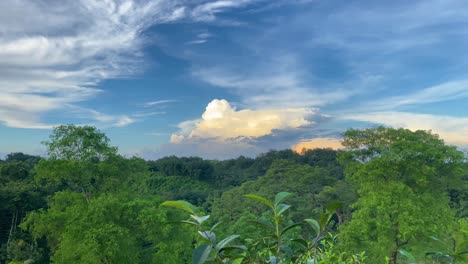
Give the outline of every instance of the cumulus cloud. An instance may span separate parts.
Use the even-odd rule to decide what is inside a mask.
[[[371,113],[351,114],[343,116],[343,118],[351,120],[370,122],[393,127],[403,127],[412,130],[416,130],[420,129],[425,130],[431,130],[438,135],[448,143],[461,146],[468,146],[468,118],[464,117],[458,117],[438,115],[422,114],[403,112],[375,112]]]
[[[320,148],[329,148],[337,150],[338,149],[342,149],[343,147],[340,140],[335,138],[315,138],[313,139],[301,141],[293,146],[292,147],[293,150],[299,153],[300,153],[304,150]]]
[[[185,132],[188,138],[215,138],[223,140],[225,139],[246,138],[256,138],[270,134],[275,130],[281,130],[294,129],[313,124],[309,117],[317,113],[315,109],[301,108],[267,109],[261,109],[257,110],[247,109],[238,110],[227,101],[215,99],[208,104],[200,120],[194,121],[189,123],[185,122],[181,127],[185,127]],[[173,135],[175,140],[179,141],[180,137]],[[193,129],[187,129],[187,125],[191,125]]]

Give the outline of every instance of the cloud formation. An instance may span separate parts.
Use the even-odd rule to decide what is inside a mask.
[[[181,0],[163,0],[159,1],[141,0],[69,0],[59,1],[31,0],[0,2],[0,122],[9,127],[32,128],[49,128],[54,125],[44,121],[44,115],[59,111],[67,111],[67,105],[77,105],[99,95],[101,91],[98,87],[100,82],[106,79],[128,77],[140,72],[143,62],[141,50],[148,42],[142,33],[152,25],[186,20],[199,21],[215,20],[217,14],[228,8],[246,5],[252,1],[197,1],[192,3]],[[135,122],[130,117],[116,117],[114,126],[124,126]],[[99,116],[90,112],[87,118],[99,124]]]
[[[335,138],[315,138],[313,139],[301,141],[292,147],[292,149],[296,152],[301,153],[304,149],[306,150],[320,148],[329,148],[337,150],[343,148],[343,145],[342,145],[340,140]]]
[[[310,119],[317,111],[313,109],[301,108],[267,109],[256,110],[246,109],[238,110],[227,101],[215,99],[208,104],[205,111],[202,115],[201,120],[192,122],[193,128],[189,131],[185,130],[186,135],[173,135],[170,142],[182,142],[181,136],[185,136],[188,138],[212,138],[224,140],[228,139],[245,138],[257,138],[271,134],[275,130],[281,130],[296,129],[313,123]]]

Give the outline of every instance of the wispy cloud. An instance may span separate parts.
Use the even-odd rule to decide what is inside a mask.
[[[152,136],[158,136],[156,137],[163,136],[168,136],[172,135],[170,133],[154,132],[148,132],[150,133],[146,133],[143,135]]]
[[[55,124],[47,124],[47,120],[43,121],[43,117],[47,113],[66,110],[66,105],[78,105],[82,102],[98,96],[100,92],[99,83],[104,79],[127,77],[141,71],[144,64],[141,51],[147,41],[141,33],[151,25],[187,20],[203,21],[215,19],[217,14],[229,8],[248,4],[251,1],[201,1],[193,3],[168,0],[157,1],[115,0],[108,1],[90,0],[67,0],[58,2],[46,1],[20,0],[0,3],[0,122],[7,126],[26,128],[48,128]],[[123,126],[132,123],[133,118],[122,119],[116,125]],[[97,117],[90,112],[90,118]]]
[[[396,109],[403,106],[410,106],[428,104],[447,101],[464,99],[468,98],[468,79],[463,79],[465,80],[451,81],[420,89],[414,92],[410,92],[403,95],[393,96],[386,98],[377,100],[374,102],[370,102],[364,106],[366,111],[373,110],[381,110]]]
[[[102,127],[124,127],[139,121],[139,120],[135,118],[139,116],[135,115],[130,116],[128,115],[111,115],[100,112],[93,109],[90,109],[73,105],[67,105],[66,107],[68,111],[76,117],[76,118],[86,120],[91,119],[94,125]]]
[[[166,104],[175,102],[179,102],[176,100],[172,100],[172,99],[170,100],[164,100],[152,101],[144,103],[144,107],[150,107]]]
[[[207,42],[213,35],[207,32],[201,32],[197,34],[196,33],[195,39],[191,41],[187,42],[187,44],[202,44]]]
[[[348,98],[348,97],[356,92],[354,89],[346,89],[338,87],[333,89],[323,89],[324,87],[315,87],[305,79],[306,71],[302,70],[299,63],[294,56],[284,56],[273,59],[268,59],[261,63],[254,63],[249,67],[242,69],[232,69],[220,67],[206,68],[197,69],[192,72],[194,76],[214,86],[225,88],[238,95],[242,96],[243,102],[247,107],[263,108],[264,107],[316,107],[338,102]]]
[[[222,12],[227,9],[232,8],[242,7],[255,2],[259,2],[259,0],[220,0],[214,1],[204,3],[197,6],[192,10],[191,14],[193,18],[197,21],[212,21],[216,18],[216,14]]]

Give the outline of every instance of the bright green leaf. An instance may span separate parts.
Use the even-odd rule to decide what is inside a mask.
[[[278,193],[275,197],[275,205],[277,205],[286,198],[291,195],[292,195],[291,193],[287,192],[282,192]]]
[[[178,200],[180,201],[166,201],[161,204],[163,206],[175,208],[181,209],[188,212],[192,214],[195,214],[194,210],[192,209],[194,206],[188,202],[186,201]]]
[[[272,209],[273,211],[274,209],[274,207],[272,203],[266,199],[260,196],[253,194],[248,194],[243,196],[245,196],[245,197],[250,199],[255,200],[264,204],[265,205],[266,205]]]

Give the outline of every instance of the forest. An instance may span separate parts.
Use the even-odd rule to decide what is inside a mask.
[[[29,263],[83,263],[87,264],[110,263],[238,263],[302,263],[306,264],[317,263],[468,263],[468,163],[466,153],[448,144],[430,131],[378,127],[365,129],[349,129],[343,135],[343,150],[321,149],[303,150],[300,154],[290,150],[273,150],[253,158],[242,157],[226,160],[207,160],[197,157],[166,157],[156,160],[122,156],[107,136],[95,127],[66,125],[54,128],[46,142],[47,156],[42,157],[19,153],[8,154],[0,163],[0,263],[10,264]]]

